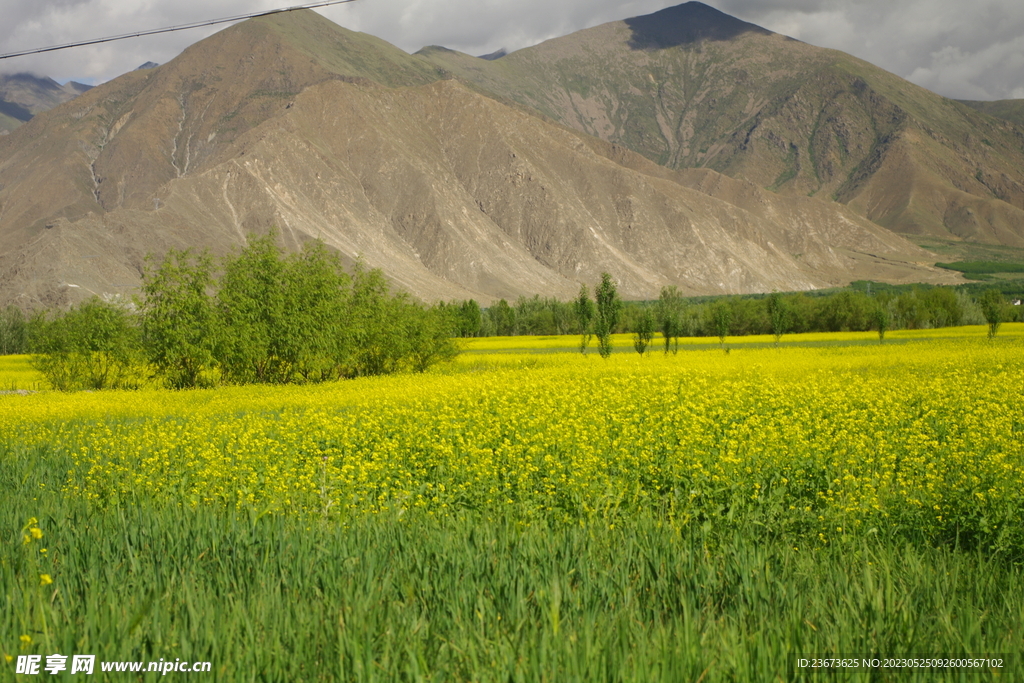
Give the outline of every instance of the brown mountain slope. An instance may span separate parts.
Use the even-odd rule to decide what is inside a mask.
[[[338,28],[335,41],[320,18],[286,15],[239,25],[187,50],[180,58],[151,72],[133,72],[35,119],[0,144],[0,301],[57,304],[91,294],[125,293],[137,284],[145,253],[194,246],[223,253],[243,242],[247,234],[276,227],[288,245],[319,237],[346,256],[383,269],[398,284],[425,299],[475,297],[482,300],[538,293],[568,297],[607,270],[618,279],[626,296],[652,298],[664,284],[678,284],[693,293],[818,288],[859,278],[950,281],[952,274],[925,267],[930,255],[836,205],[807,198],[784,198],[706,170],[689,176],[660,167],[638,155],[501,104],[452,81],[427,82],[431,72],[406,70],[407,85],[391,89],[365,78],[341,78],[323,65],[348,63],[344,49],[315,61],[313,43],[362,39]],[[393,48],[362,43],[358,53],[365,65],[390,60]],[[264,96],[272,88],[288,97]]]
[[[373,37],[346,31],[311,12],[298,12],[276,22],[245,22],[192,46],[172,62],[159,68],[131,72],[86,94],[67,105],[48,112],[45,121],[31,121],[16,135],[0,140],[0,170],[7,178],[3,185],[18,185],[18,192],[0,191],[0,221],[36,229],[55,215],[74,219],[86,212],[151,206],[157,187],[202,167],[235,139],[289,104],[291,98],[309,85],[337,78],[371,78],[389,85],[424,84],[438,79],[438,70]],[[26,163],[43,158],[50,164]]]
[[[669,168],[707,167],[782,193],[836,199],[878,223],[899,232],[1024,246],[1024,129],[929,92],[854,57],[835,51],[818,48],[743,22],[695,1],[646,16],[610,23],[549,41],[490,61],[439,48],[426,48],[418,55],[482,89],[535,110],[574,128],[628,147]]]

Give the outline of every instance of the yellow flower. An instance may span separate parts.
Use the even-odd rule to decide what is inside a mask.
[[[40,585],[45,586],[54,582],[49,574],[40,574]]]
[[[5,654],[5,658],[7,663],[9,664],[13,662],[14,658],[12,655],[9,655]]]
[[[33,527],[29,529],[29,531],[32,537],[37,540],[42,538],[43,532],[37,527]]]
[[[31,636],[27,635],[20,635],[19,639],[23,647],[27,647],[31,644],[32,640]]]

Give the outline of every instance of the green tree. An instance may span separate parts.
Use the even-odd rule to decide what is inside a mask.
[[[678,352],[678,342],[683,330],[683,317],[685,305],[683,297],[675,285],[661,288],[657,309],[659,326],[664,338],[664,353],[668,353],[670,349],[670,344],[674,339],[675,345],[675,352]]]
[[[318,240],[305,244],[301,252],[289,256],[285,261],[282,277],[286,307],[274,331],[282,337],[275,341],[274,347],[282,360],[282,365],[291,369],[293,374],[283,379],[290,381],[298,377],[307,382],[322,381],[339,378],[341,365],[349,353],[343,331],[351,282],[341,265],[339,257]]]
[[[589,345],[592,335],[592,327],[595,314],[594,302],[590,299],[586,285],[581,285],[580,291],[573,304],[573,311],[581,333],[580,352],[585,353],[586,349]]]
[[[64,391],[83,389],[138,388],[146,379],[145,360],[135,319],[125,308],[93,297],[67,313],[49,316],[39,325],[34,343],[33,365],[45,376],[53,388]]]
[[[497,336],[510,336],[514,334],[516,326],[516,316],[515,311],[508,303],[505,299],[500,299],[497,303],[490,307],[487,312],[492,321],[494,331]]]
[[[556,334],[555,309],[553,300],[543,299],[537,294],[530,298],[523,296],[518,299],[514,308],[515,314],[515,333],[521,335],[547,335]]]
[[[142,339],[150,360],[171,388],[186,388],[212,385],[215,356],[217,318],[214,304],[209,292],[213,285],[213,261],[207,254],[195,256],[188,251],[171,250],[158,266],[154,267],[151,259],[147,259],[142,285]]]
[[[253,236],[239,253],[225,259],[216,304],[221,326],[217,355],[226,378],[233,383],[287,382],[292,371],[289,355],[282,348],[290,326],[286,316],[295,308],[288,298],[288,289],[285,279],[286,264],[281,249],[276,245],[274,233],[259,237]]]
[[[890,303],[888,299],[877,298],[875,302],[875,307],[873,312],[874,324],[878,332],[879,344],[884,343],[884,338],[892,323],[892,315],[890,309]]]
[[[790,318],[789,309],[787,303],[777,292],[774,292],[767,297],[766,304],[766,308],[772,335],[773,335],[776,348],[779,344],[782,336],[788,331]]]
[[[601,282],[595,290],[596,312],[594,324],[594,329],[599,345],[599,353],[604,359],[611,355],[612,348],[611,336],[618,322],[622,306],[622,302],[618,295],[616,287],[610,275],[606,272],[601,275]]]
[[[367,270],[358,264],[352,276],[352,291],[348,303],[345,333],[348,340],[346,347],[351,351],[344,376],[353,377],[391,374],[400,370],[409,356],[411,339],[407,326],[406,308],[412,305],[405,294],[392,294],[386,279],[379,269]]]
[[[649,308],[645,307],[638,319],[636,329],[634,335],[634,348],[641,356],[645,353],[653,338],[655,331],[655,323],[654,316]]]
[[[0,355],[23,354],[28,352],[28,338],[29,322],[27,317],[23,311],[12,304],[0,311]]]
[[[471,299],[462,302],[459,307],[458,326],[458,336],[465,337],[474,337],[480,334],[482,323],[482,312],[478,303],[475,300]]]
[[[455,321],[449,311],[442,307],[427,308],[419,305],[409,305],[406,310],[407,319],[405,327],[409,339],[410,359],[410,367],[415,372],[424,372],[436,364],[453,360],[459,353],[458,345],[452,335],[455,328],[459,323]]]
[[[993,339],[996,335],[1003,320],[1005,304],[1004,298],[1001,292],[996,289],[991,288],[984,291],[978,301],[988,325],[988,338]]]
[[[723,349],[725,348],[725,340],[729,333],[732,317],[732,311],[728,301],[725,299],[720,299],[712,305],[710,311],[711,321],[711,325],[716,335],[720,339],[720,343]]]

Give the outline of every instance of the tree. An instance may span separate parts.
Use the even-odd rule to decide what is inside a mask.
[[[462,337],[474,337],[480,334],[482,323],[482,312],[478,303],[475,300],[471,299],[462,302],[459,307],[458,328],[458,335]]]
[[[778,346],[782,336],[785,334],[789,326],[789,312],[788,307],[785,301],[777,292],[774,292],[767,297],[766,306],[771,331],[774,337],[776,347]]]
[[[649,307],[645,307],[638,320],[634,336],[634,348],[641,356],[645,353],[653,338],[655,329],[655,323],[653,315]]]
[[[145,380],[146,367],[135,319],[125,308],[93,297],[70,311],[43,319],[35,332],[33,364],[47,379],[53,388],[64,391],[83,389],[138,388]]]
[[[888,300],[884,299],[876,299],[875,303],[875,307],[873,312],[874,322],[877,329],[880,344],[884,343],[884,337],[891,325],[891,314]]]
[[[728,301],[724,299],[720,299],[713,304],[711,308],[711,323],[716,335],[720,338],[720,343],[723,349],[725,348],[725,340],[729,333],[731,324],[732,314],[731,308]]]
[[[665,354],[669,353],[671,341],[675,340],[675,352],[678,352],[678,340],[682,333],[684,304],[683,297],[675,285],[667,287],[663,287],[660,293],[658,304],[658,322],[664,338],[664,350]]]
[[[286,307],[274,331],[283,337],[275,341],[274,348],[281,357],[282,365],[291,369],[291,374],[281,377],[284,382],[298,377],[307,382],[324,381],[340,377],[340,365],[348,355],[347,340],[343,332],[351,282],[344,270],[336,253],[330,252],[322,241],[306,243],[301,252],[288,257],[285,261],[282,277]]]
[[[10,305],[0,311],[0,355],[17,354],[27,353],[28,348],[28,333],[29,323],[25,314],[17,307]]]
[[[573,305],[573,311],[581,333],[580,352],[584,354],[592,336],[592,326],[595,313],[594,304],[591,300],[586,285],[581,285],[580,291]]]
[[[177,251],[171,250],[155,269],[150,258],[143,273],[142,292],[142,339],[150,360],[171,388],[186,388],[212,385],[214,381],[210,371],[214,369],[217,320],[214,304],[208,292],[213,286],[213,263],[208,254],[193,256],[190,251]]]
[[[494,330],[497,336],[509,336],[514,333],[516,324],[515,310],[511,307],[505,299],[501,299],[487,310],[488,314],[492,321]]]
[[[409,356],[411,340],[407,327],[406,307],[412,305],[406,294],[392,294],[383,273],[378,269],[367,270],[357,265],[352,280],[352,291],[345,316],[346,324],[347,348],[351,350],[343,376],[352,377],[392,374],[400,370]]]
[[[458,355],[460,349],[452,335],[453,330],[457,324],[447,309],[439,306],[428,308],[417,305],[409,305],[406,310],[407,319],[405,326],[409,341],[411,367],[413,371],[422,373],[437,363],[450,361]]]
[[[985,318],[988,324],[988,338],[993,339],[996,335],[1003,319],[1005,301],[1002,293],[998,290],[991,288],[984,291],[979,299],[979,303]]]
[[[606,359],[611,353],[612,349],[611,336],[618,321],[622,306],[622,302],[618,295],[616,287],[610,275],[606,272],[601,275],[602,280],[595,291],[596,308],[595,325],[595,331],[599,344],[599,354]]]
[[[216,304],[221,326],[217,355],[226,378],[235,383],[287,382],[292,372],[289,356],[282,347],[288,336],[288,313],[297,309],[289,300],[285,278],[286,263],[281,250],[275,243],[275,233],[259,237],[250,237],[248,243],[237,255],[225,259]]]

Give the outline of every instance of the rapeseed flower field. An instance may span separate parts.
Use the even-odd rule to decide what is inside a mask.
[[[466,510],[562,523],[615,519],[651,507],[673,524],[725,524],[753,518],[776,532],[800,530],[813,543],[829,543],[853,533],[902,533],[940,540],[976,541],[992,548],[1021,549],[1024,538],[1019,522],[1024,506],[1024,419],[1017,409],[1024,373],[1021,337],[1006,334],[994,344],[977,335],[878,345],[711,350],[674,354],[618,354],[606,361],[582,354],[464,356],[459,364],[442,372],[301,387],[246,387],[187,392],[148,391],[12,396],[0,402],[0,423],[7,448],[42,447],[70,455],[72,464],[62,491],[104,507],[121,501],[192,507],[206,505],[256,509],[262,514],[312,515],[344,523],[355,516],[410,510],[444,518]]]
[[[471,340],[459,360],[424,374],[379,377],[316,385],[0,395],[0,481],[11,494],[0,507],[5,537],[0,567],[9,612],[0,619],[0,648],[10,661],[20,653],[48,653],[86,641],[106,658],[212,660],[215,680],[819,680],[796,665],[800,654],[1014,653],[1024,648],[1024,419],[1019,408],[1024,376],[1024,325],[1007,324],[992,342],[981,328],[893,333],[884,345],[867,335],[792,335],[781,346],[729,340],[728,353],[706,341],[683,340],[678,353],[579,354],[572,337],[531,341],[538,353],[510,352],[493,340]],[[41,388],[23,359],[0,359],[0,386]],[[993,668],[969,672],[916,671],[894,680],[988,680]],[[864,671],[832,673],[820,680],[882,680]]]

